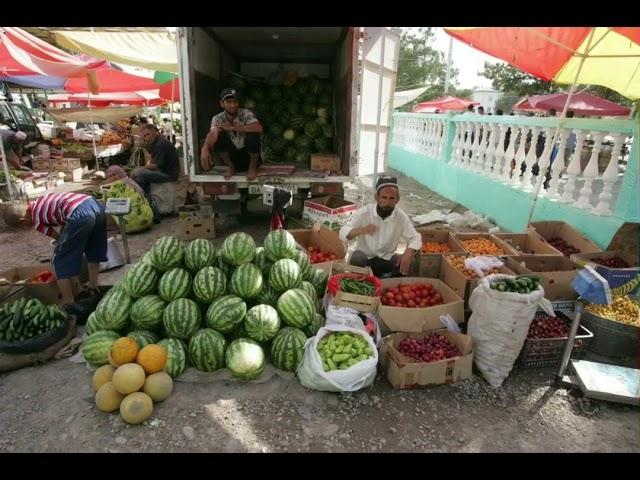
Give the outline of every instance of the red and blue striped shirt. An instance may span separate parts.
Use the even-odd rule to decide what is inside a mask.
[[[52,193],[46,194],[36,200],[31,205],[31,215],[35,229],[48,236],[52,236],[54,226],[64,226],[75,209],[80,204],[91,197],[88,195],[70,192],[63,193]]]

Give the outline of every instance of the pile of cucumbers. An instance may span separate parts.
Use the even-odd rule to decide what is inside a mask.
[[[511,278],[503,278],[505,279],[491,281],[490,288],[501,292],[505,292],[527,294],[531,293],[537,290],[540,284],[540,277],[533,275],[521,275]]]
[[[11,342],[22,341],[44,333],[61,327],[65,322],[67,314],[56,305],[45,305],[40,300],[33,298],[21,298],[13,302],[1,305],[0,308],[0,341]]]

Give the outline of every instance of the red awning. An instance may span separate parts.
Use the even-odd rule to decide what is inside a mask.
[[[105,93],[97,95],[91,95],[90,101],[92,106],[101,107],[112,105],[156,106],[166,103],[166,100],[160,98],[156,90],[149,92],[123,92]],[[50,104],[54,104],[70,102],[85,105],[89,104],[89,96],[85,93],[83,94],[59,94],[49,95],[47,100]]]
[[[95,71],[100,93],[125,92],[134,92],[150,90],[157,90],[160,86],[151,78],[143,77],[124,72],[113,68],[109,62],[105,62],[102,66]],[[89,87],[85,79],[77,78],[70,78],[65,84],[65,90],[70,93],[88,93]]]
[[[467,109],[469,105],[478,105],[481,103],[467,99],[462,99],[450,96],[417,104],[412,111],[414,113],[433,113],[437,111],[463,111]]]
[[[630,109],[626,107],[585,92],[581,92],[573,95],[567,109],[573,111],[576,115],[591,116],[626,116],[630,114]],[[532,96],[526,98],[517,103],[513,108],[514,110],[535,111],[547,111],[551,109],[555,109],[557,113],[561,112],[567,99],[568,93],[560,93]]]

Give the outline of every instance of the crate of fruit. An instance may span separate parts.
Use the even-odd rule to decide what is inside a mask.
[[[484,233],[456,233],[455,237],[460,243],[466,252],[467,252],[474,256],[484,255],[489,256],[519,255],[518,251],[510,245],[498,240],[492,235]]]
[[[569,328],[572,320],[566,315],[560,311],[555,311],[556,316],[552,317],[542,312],[537,313],[529,328],[528,334],[518,359],[519,366],[523,368],[557,367],[561,360],[568,337]],[[581,358],[584,354],[593,338],[593,334],[580,324],[575,340],[571,358]]]

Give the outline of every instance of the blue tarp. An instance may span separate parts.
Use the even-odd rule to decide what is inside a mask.
[[[3,77],[2,80],[8,82],[28,87],[37,88],[63,90],[67,79],[62,77],[56,77],[44,75],[24,75],[22,76]]]

